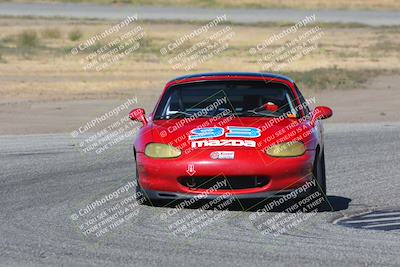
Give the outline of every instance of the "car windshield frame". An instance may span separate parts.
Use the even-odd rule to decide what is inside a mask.
[[[160,100],[153,113],[154,114],[153,119],[156,120],[163,120],[178,119],[189,118],[193,116],[193,114],[184,114],[187,113],[185,110],[180,110],[176,112],[176,116],[170,116],[165,114],[166,105],[171,105],[168,102],[172,94],[181,92],[184,90],[191,90],[184,87],[207,83],[225,83],[224,87],[225,86],[231,86],[240,83],[246,84],[255,83],[263,83],[267,86],[268,85],[275,84],[281,86],[280,90],[285,90],[289,99],[287,99],[290,110],[295,112],[291,118],[300,118],[301,114],[297,108],[298,102],[294,94],[292,89],[286,84],[282,82],[277,81],[255,80],[200,80],[186,83],[182,83],[174,84],[168,87],[164,92]],[[237,117],[274,117],[287,116],[284,114],[269,114],[265,109],[259,112],[252,110],[243,110],[242,114],[235,111],[231,115],[233,114]],[[275,90],[274,88],[267,88],[255,89],[258,90]],[[195,118],[209,118],[214,116],[207,115]],[[182,97],[179,96],[180,101],[182,101]],[[220,90],[225,92],[226,88],[224,90]],[[201,89],[194,89],[197,90],[203,90]],[[225,94],[226,98],[228,96]]]

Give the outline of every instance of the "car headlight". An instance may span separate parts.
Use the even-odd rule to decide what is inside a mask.
[[[179,157],[181,154],[181,150],[172,146],[166,144],[158,143],[151,143],[146,146],[145,151],[145,155],[149,157],[156,158],[172,158]]]
[[[293,141],[295,142],[286,142],[277,144],[272,146],[267,149],[266,153],[271,156],[274,157],[293,157],[300,156],[304,154],[306,149],[304,144],[305,143],[297,141]]]

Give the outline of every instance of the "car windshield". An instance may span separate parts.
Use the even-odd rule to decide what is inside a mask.
[[[165,92],[155,113],[154,119],[191,118],[204,118],[216,116],[230,116],[232,115],[240,117],[277,117],[281,116],[294,117],[299,117],[295,108],[296,105],[290,89],[282,83],[262,81],[206,81],[172,86]]]

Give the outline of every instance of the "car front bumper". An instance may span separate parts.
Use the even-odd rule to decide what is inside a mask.
[[[300,187],[312,180],[312,175],[313,163],[315,156],[315,150],[307,150],[302,156],[289,158],[276,158],[268,156],[260,151],[252,150],[235,150],[235,158],[231,160],[229,159],[210,159],[210,153],[216,149],[203,149],[172,159],[158,159],[150,158],[141,153],[137,153],[136,157],[139,177],[139,183],[142,189],[150,198],[183,199],[189,198],[201,194],[205,195],[206,199],[214,198],[228,193],[239,199],[254,198],[262,198],[277,197],[283,194],[287,194]],[[239,178],[244,180],[247,177],[266,177],[269,181],[264,185],[256,187],[235,189],[236,188],[218,188],[211,190],[204,188],[191,188],[182,184],[182,179],[190,177],[196,178],[205,177],[221,177],[226,177],[226,180]],[[194,172],[190,172],[190,165],[192,165]]]

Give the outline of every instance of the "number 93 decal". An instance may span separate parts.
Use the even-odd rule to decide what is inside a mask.
[[[220,137],[222,136],[236,138],[256,138],[261,136],[260,129],[252,127],[227,126],[225,132],[225,129],[220,127],[215,127],[197,128],[190,131],[191,135],[189,135],[189,140],[208,139]]]

